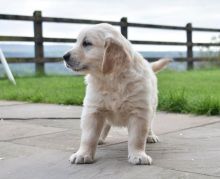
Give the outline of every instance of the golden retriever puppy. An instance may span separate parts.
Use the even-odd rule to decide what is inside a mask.
[[[81,128],[82,130],[80,146],[78,151],[70,156],[70,162],[78,164],[89,163],[93,162],[98,142],[103,143],[107,135],[111,125],[126,127],[128,128],[128,161],[133,164],[145,164],[150,165],[152,161],[151,157],[145,153],[145,148],[146,142],[157,142],[158,138],[154,133],[152,128],[153,120],[155,116],[157,104],[157,80],[154,71],[157,72],[169,63],[169,59],[163,59],[151,64],[146,61],[139,53],[134,51],[129,41],[125,38],[109,24],[98,24],[84,30],[79,34],[75,47],[63,56],[66,66],[74,71],[78,71],[86,75],[85,79],[87,84],[82,113],[81,118]]]

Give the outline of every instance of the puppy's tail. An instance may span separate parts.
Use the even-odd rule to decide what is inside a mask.
[[[151,64],[152,70],[156,73],[160,71],[166,67],[169,63],[173,61],[173,59],[166,58],[162,58],[162,59],[157,60],[159,61],[153,62]]]

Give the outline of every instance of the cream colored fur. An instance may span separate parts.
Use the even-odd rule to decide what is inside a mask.
[[[128,128],[128,159],[131,164],[151,164],[152,160],[150,156],[145,153],[145,148],[146,142],[157,142],[159,138],[154,134],[152,126],[155,116],[157,105],[157,79],[152,69],[158,71],[168,64],[163,60],[151,64],[146,61],[139,53],[134,51],[129,41],[127,40],[109,24],[99,24],[82,31],[78,36],[76,45],[69,53],[71,54],[70,58],[66,63],[68,67],[76,71],[86,74],[85,80],[87,84],[82,113],[81,118],[81,125],[82,133],[80,146],[79,150],[70,157],[70,163],[89,163],[93,162],[98,141],[101,145],[106,137],[111,126],[119,126]],[[90,45],[82,45],[88,41]]]

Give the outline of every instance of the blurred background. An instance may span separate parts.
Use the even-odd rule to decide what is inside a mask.
[[[97,23],[106,22],[113,24],[117,30],[121,32],[132,43],[134,48],[150,61],[156,60],[162,57],[169,57],[174,59],[167,69],[157,74],[158,79],[159,97],[159,102],[158,109],[164,111],[182,113],[187,113],[211,115],[220,115],[220,73],[219,69],[220,65],[220,23],[219,25],[220,13],[219,9],[220,5],[220,0],[168,0],[170,1],[160,0],[150,1],[144,0],[44,0],[0,0],[0,48],[3,52],[15,77],[16,82],[16,86],[8,81],[3,65],[5,63],[0,63],[0,100],[12,100],[42,103],[52,103],[70,105],[82,105],[85,92],[84,78],[75,74],[64,67],[62,58],[63,54],[73,46],[78,34],[83,28]]]
[[[121,17],[127,17],[127,21],[133,23],[154,24],[185,27],[187,23],[191,23],[193,27],[215,28],[220,29],[219,23],[220,15],[219,11],[220,1],[216,0],[187,0],[183,1],[177,0],[171,0],[167,1],[161,0],[152,1],[144,0],[119,0],[121,1],[113,0],[58,0],[0,0],[0,14],[6,14],[32,16],[35,11],[41,11],[43,17],[57,17],[79,19],[85,19],[120,22]],[[147,28],[128,27],[127,32],[129,40],[146,41],[179,42],[185,43],[187,39],[185,30],[160,29]],[[140,45],[134,44],[134,48],[142,53],[147,58],[171,57],[174,58],[183,58],[187,56],[187,47],[178,45]],[[43,22],[42,33],[43,37],[67,38],[75,39],[81,29],[92,24],[57,23],[53,22]],[[34,37],[34,30],[33,21],[23,21],[0,19],[0,36],[19,36]],[[35,53],[34,42],[28,42],[4,41],[0,39],[0,47],[7,58],[35,58]],[[217,61],[210,61],[213,57],[218,58],[219,54],[219,46],[212,47],[203,45],[193,47],[193,57],[206,57],[208,62],[194,62],[194,68],[201,68],[219,65]],[[74,43],[69,43],[43,42],[44,57],[48,58],[52,57],[61,58],[64,53],[74,45]],[[192,41],[195,43],[220,43],[220,32],[212,32],[196,31],[192,33]],[[31,75],[35,73],[35,63],[10,63],[10,67],[16,76]],[[51,63],[47,62],[44,67],[46,74],[73,74],[63,67],[62,62]],[[187,66],[186,62],[176,62],[169,66],[171,69],[180,70],[186,70]],[[0,76],[6,75],[0,63]],[[115,27],[120,31],[120,26]]]

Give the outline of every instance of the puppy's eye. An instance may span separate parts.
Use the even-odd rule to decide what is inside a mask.
[[[84,43],[82,44],[84,48],[85,47],[92,46],[92,43],[86,40],[82,42]]]

